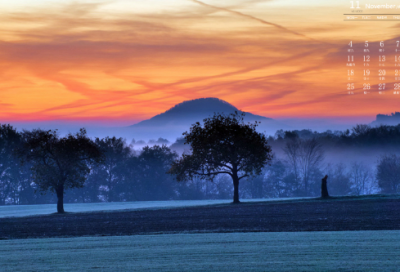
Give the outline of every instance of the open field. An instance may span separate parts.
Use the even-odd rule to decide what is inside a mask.
[[[16,240],[0,241],[0,266],[2,271],[398,271],[400,264],[400,231],[359,231],[355,232],[346,231],[342,232],[262,233],[178,234],[103,237],[60,238]]]
[[[182,207],[191,206],[208,205],[230,203],[232,200],[190,200],[184,201],[149,201],[127,202],[112,202],[90,203],[67,203],[63,205],[66,212],[71,212],[75,213],[80,212],[106,211],[127,210],[152,209]],[[20,217],[36,215],[41,215],[52,214],[56,212],[56,204],[41,204],[39,205],[18,205],[0,206],[0,218],[9,217]]]
[[[316,231],[376,230],[400,230],[400,200],[398,196],[370,196],[368,197],[346,197],[323,200],[319,199],[309,199],[263,202],[249,202],[238,205],[228,204],[145,210],[136,210],[78,213],[54,214],[48,215],[8,218],[0,218],[0,239],[41,238],[87,236],[115,236],[145,234],[174,233],[251,232],[283,232]]]
[[[65,211],[70,212],[81,212],[104,211],[127,210],[156,209],[166,208],[185,207],[210,205],[221,204],[227,204],[232,202],[231,198],[228,200],[185,200],[163,201],[148,201],[126,202],[112,202],[90,203],[68,203],[64,204]],[[0,206],[0,218],[9,217],[21,217],[35,215],[42,215],[56,213],[56,204],[42,204],[40,205],[16,205]],[[278,201],[296,199],[308,199],[306,198],[283,198],[277,199],[250,199],[245,202],[271,201]]]

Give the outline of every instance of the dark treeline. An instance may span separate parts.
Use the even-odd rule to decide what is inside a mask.
[[[383,125],[376,127],[360,124],[350,130],[317,132],[309,130],[277,131],[274,137],[270,136],[268,140],[274,151],[281,151],[271,166],[267,170],[274,178],[267,178],[270,185],[264,193],[272,197],[291,196],[315,196],[319,195],[321,177],[325,174],[329,175],[328,184],[329,192],[334,195],[356,195],[376,193],[400,193],[397,186],[400,182],[400,177],[398,173],[400,166],[397,155],[400,151],[400,125],[394,126]],[[390,163],[393,167],[389,170]]]
[[[268,139],[270,143],[296,139],[318,139],[322,144],[330,146],[341,147],[377,147],[381,148],[388,147],[393,147],[400,148],[400,125],[394,126],[384,125],[373,127],[363,124],[358,124],[350,130],[348,129],[344,131],[334,131],[328,130],[325,132],[318,132],[304,129],[304,130],[285,131],[281,130],[277,131],[274,137],[270,136]]]
[[[268,185],[265,194],[272,197],[293,196],[318,196],[320,192],[320,185],[321,179],[326,173],[329,177],[328,184],[329,192],[334,195],[358,195],[376,193],[399,193],[398,184],[400,184],[400,163],[398,155],[400,151],[400,125],[394,126],[383,125],[376,127],[361,124],[354,127],[350,130],[317,132],[309,130],[277,131],[274,137],[270,136],[268,140],[274,151],[281,151],[267,171],[273,178],[266,178]]]
[[[276,135],[268,137],[268,142],[276,154],[270,165],[266,166],[259,176],[241,182],[240,198],[294,197],[307,196],[319,196],[322,176],[328,175],[328,187],[330,195],[356,195],[376,193],[400,193],[400,158],[397,154],[400,149],[400,126],[390,126],[370,127],[366,125],[357,125],[351,130],[319,133],[308,130],[294,131],[277,131]],[[123,138],[97,138],[92,141],[104,154],[102,162],[90,165],[90,170],[87,174],[82,188],[72,188],[65,191],[64,202],[68,203],[79,202],[102,202],[201,199],[227,199],[232,197],[232,180],[226,175],[219,175],[211,182],[205,182],[195,177],[187,182],[177,182],[174,176],[167,173],[173,162],[179,158],[179,154],[174,150],[182,151],[184,141],[179,139],[169,147],[161,142],[135,150],[133,144],[127,144]],[[50,191],[44,191],[34,182],[37,172],[32,171],[33,163],[17,154],[33,131],[19,132],[10,125],[1,125],[0,133],[0,205],[15,204],[40,204],[57,202],[57,196]],[[342,149],[367,150],[372,148],[386,150],[384,155],[375,156],[375,166],[368,165],[357,160],[347,163],[339,161],[334,163],[327,162],[327,158],[332,150]]]
[[[178,155],[164,145],[160,146],[156,145],[152,147],[146,146],[138,153],[121,138],[95,138],[94,143],[104,155],[102,162],[90,165],[90,170],[85,177],[84,187],[75,186],[70,189],[65,188],[64,202],[80,202],[162,200],[175,199],[179,197],[179,186],[171,175],[166,174],[172,162]],[[55,135],[55,133],[36,130],[19,133],[12,126],[4,125],[0,127],[0,174],[0,205],[11,204],[35,204],[54,203],[57,199],[56,195],[51,193],[52,189],[56,194],[56,190],[49,186],[42,188],[34,182],[40,169],[28,160],[23,161],[26,156],[18,156],[24,146],[26,139],[40,132],[44,135]],[[29,153],[29,149],[24,151]],[[49,192],[45,188],[49,188]]]

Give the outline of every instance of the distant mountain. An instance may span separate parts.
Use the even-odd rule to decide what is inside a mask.
[[[370,124],[372,125],[398,125],[400,122],[400,112],[394,112],[396,113],[392,113],[389,115],[381,114],[377,114],[376,118],[377,119]]]
[[[131,126],[127,127],[131,130],[131,135],[137,139],[145,138],[145,139],[162,137],[167,138],[172,140],[181,136],[183,132],[189,130],[190,126],[196,122],[202,122],[205,118],[213,116],[216,113],[228,114],[233,113],[236,111],[241,112],[239,109],[225,101],[215,98],[202,98],[193,100],[186,101],[176,105],[165,112]],[[244,122],[251,122],[258,121],[262,124],[257,128],[261,132],[265,132],[272,135],[279,129],[288,129],[289,127],[273,119],[245,112]]]
[[[131,126],[136,128],[141,127],[157,126],[176,125],[190,125],[196,122],[212,116],[216,113],[230,114],[236,111],[241,112],[240,110],[227,102],[216,98],[201,98],[193,100],[186,101],[176,105],[165,112]],[[252,121],[270,121],[274,119],[248,113],[245,113],[245,121],[251,122]]]

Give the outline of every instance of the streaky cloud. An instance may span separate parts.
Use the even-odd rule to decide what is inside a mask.
[[[321,42],[313,38],[307,36],[303,34],[289,29],[281,25],[275,23],[269,22],[259,18],[233,10],[208,4],[197,0],[191,0],[191,1],[207,7],[224,11],[237,15],[244,17],[260,22],[260,23],[272,26],[282,30],[288,33],[310,40]]]

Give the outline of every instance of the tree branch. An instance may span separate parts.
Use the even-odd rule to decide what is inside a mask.
[[[208,176],[220,174],[230,174],[228,175],[232,176],[232,173],[225,171],[220,171],[216,172],[204,173],[194,172],[194,174],[202,176]]]
[[[250,175],[246,174],[239,178],[239,180],[240,180],[245,177],[250,177],[248,176]]]

